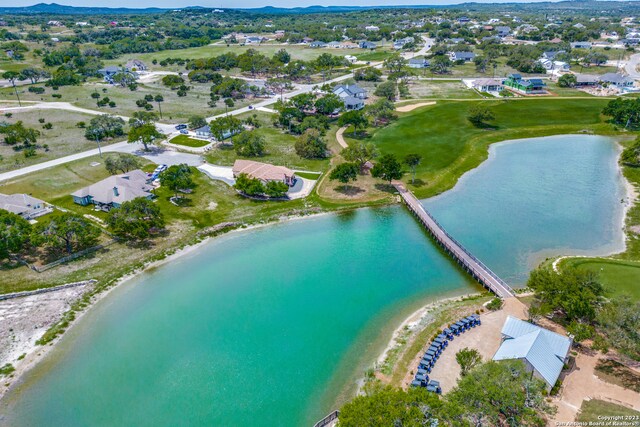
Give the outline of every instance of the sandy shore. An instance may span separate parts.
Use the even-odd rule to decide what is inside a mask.
[[[277,221],[250,225],[225,232],[215,236],[208,237],[197,243],[180,248],[163,259],[147,263],[141,268],[119,278],[114,285],[93,297],[87,308],[77,314],[74,320],[62,334],[45,346],[35,345],[36,341],[69,310],[72,303],[90,289],[85,286],[4,301],[0,305],[0,366],[10,362],[16,370],[8,377],[3,377],[0,387],[0,401],[23,376],[43,360],[69,330],[79,323],[84,316],[90,309],[122,284],[145,272],[159,267],[195,251],[218,238],[303,219],[312,219],[327,215],[334,214],[334,212],[319,212],[313,214],[282,217]],[[12,319],[10,323],[3,320]]]

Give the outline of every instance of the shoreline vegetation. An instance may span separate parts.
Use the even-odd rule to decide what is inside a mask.
[[[363,201],[327,200],[320,196],[323,186],[329,185],[324,173],[311,197],[314,207],[310,209],[300,209],[290,216],[286,216],[276,213],[270,218],[261,218],[259,214],[245,218],[247,222],[232,223],[224,228],[209,227],[178,239],[174,245],[150,256],[143,260],[112,273],[71,305],[71,309],[64,314],[61,319],[46,332],[39,341],[40,346],[36,347],[16,364],[15,370],[9,378],[3,378],[4,383],[10,385],[0,388],[0,400],[19,381],[24,374],[42,360],[61,338],[64,332],[84,315],[92,305],[108,295],[111,289],[145,271],[158,267],[164,263],[195,250],[216,237],[240,230],[249,230],[290,220],[342,212],[367,207],[384,206],[397,203],[398,199],[392,195],[384,194],[381,198]],[[523,138],[555,135],[568,133],[608,135],[625,135],[598,119],[598,123],[547,126],[543,127],[529,127],[516,130],[485,133],[474,136],[461,152],[457,151],[458,159],[435,175],[427,171],[425,175],[430,177],[426,189],[409,185],[422,198],[432,196],[452,188],[461,176],[481,164],[488,158],[489,152],[488,147],[494,143]],[[628,209],[632,216],[625,215],[626,230],[640,218],[640,207],[635,199],[633,206]],[[629,176],[626,166],[622,166],[626,180],[632,181],[636,187],[640,182],[640,173]],[[404,117],[434,108],[432,104],[402,115],[398,121],[390,126],[397,126]],[[475,301],[484,297],[480,296],[470,296],[468,301]],[[385,368],[387,372],[399,371],[394,368]],[[388,357],[393,349],[386,349],[385,353]],[[438,309],[443,305],[441,301],[436,301]],[[405,357],[396,353],[396,357]],[[335,139],[329,144],[336,144]],[[387,133],[388,128],[382,130]],[[424,306],[421,311],[427,310]]]

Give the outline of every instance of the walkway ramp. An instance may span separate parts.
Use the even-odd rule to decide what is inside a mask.
[[[508,285],[448,233],[423,206],[411,191],[400,181],[394,181],[393,184],[403,199],[407,207],[418,219],[434,238],[443,248],[449,254],[471,275],[486,288],[501,298],[509,298],[515,296],[512,288]]]

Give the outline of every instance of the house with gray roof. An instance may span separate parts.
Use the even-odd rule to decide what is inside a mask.
[[[51,206],[39,199],[33,197],[27,194],[4,194],[0,193],[0,209],[2,209],[18,215],[27,220],[30,220],[45,214],[52,212]]]
[[[451,60],[455,62],[458,61],[470,62],[471,61],[476,57],[475,53],[471,52],[450,52],[449,56]]]
[[[359,110],[365,107],[364,101],[367,97],[367,91],[359,86],[355,84],[337,85],[333,90],[334,94],[341,98],[347,110]]]
[[[572,339],[525,321],[508,315],[501,332],[503,341],[492,359],[496,361],[517,359],[523,361],[528,370],[535,376],[546,382],[548,391],[555,385],[567,360],[572,343]]]
[[[149,178],[146,173],[140,170],[134,170],[123,174],[111,176],[103,180],[81,189],[71,194],[75,203],[85,206],[93,204],[107,211],[113,208],[117,208],[123,203],[139,197],[150,199],[154,197],[152,191],[154,187],[148,183]]]
[[[408,67],[413,68],[425,68],[429,67],[430,63],[427,59],[423,58],[413,58],[408,60]]]
[[[496,26],[495,29],[497,33],[498,36],[501,37],[501,38],[506,37],[511,33],[511,28],[507,26]]]
[[[607,73],[600,76],[600,82],[615,86],[619,88],[631,87],[634,83],[633,79],[616,73]]]
[[[374,43],[369,41],[362,41],[359,43],[359,47],[363,49],[376,49],[377,47],[378,46]]]

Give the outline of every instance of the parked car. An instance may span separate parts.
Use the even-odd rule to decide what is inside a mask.
[[[157,175],[166,170],[169,167],[165,164],[162,164],[158,166],[157,167],[154,171],[152,175]]]
[[[248,108],[249,110],[253,110],[254,107],[251,105],[249,105]]]
[[[187,129],[188,125],[186,124],[179,124],[175,126],[176,131],[177,130],[180,130]]]
[[[187,134],[189,133],[188,130],[184,129],[180,130],[180,133],[183,134]]]

